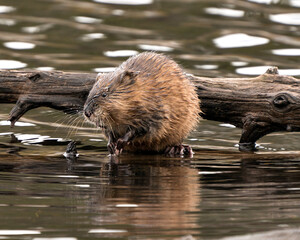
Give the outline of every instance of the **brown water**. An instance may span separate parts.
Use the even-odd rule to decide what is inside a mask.
[[[260,151],[254,154],[239,153],[237,146],[241,130],[218,122],[202,121],[198,128],[185,142],[193,146],[195,154],[193,158],[169,158],[161,156],[124,155],[117,159],[111,159],[106,149],[106,143],[100,132],[90,126],[82,124],[82,118],[71,117],[51,109],[41,108],[28,112],[12,130],[6,121],[12,105],[1,104],[0,113],[0,239],[62,239],[66,240],[83,239],[201,239],[234,239],[246,239],[250,234],[257,233],[251,239],[300,239],[300,170],[299,133],[278,133],[266,136],[258,142]],[[140,0],[109,0],[118,4],[106,4],[104,0],[28,0],[24,1],[0,0],[0,68],[5,69],[27,68],[34,69],[93,72],[98,71],[109,71],[133,54],[147,50],[154,50],[168,54],[184,67],[187,72],[202,76],[217,77],[235,77],[243,75],[257,75],[264,72],[267,66],[278,66],[283,74],[300,76],[300,0],[294,0]],[[75,161],[67,160],[62,156],[70,139],[78,141],[79,158]]]

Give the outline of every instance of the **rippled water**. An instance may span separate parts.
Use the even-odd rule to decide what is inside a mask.
[[[300,214],[299,210],[300,174],[299,133],[276,133],[266,136],[258,142],[260,151],[254,154],[240,153],[237,148],[241,130],[224,123],[203,121],[185,142],[193,146],[195,154],[193,158],[169,158],[158,155],[124,155],[117,159],[109,158],[101,132],[82,122],[80,116],[69,116],[51,109],[41,108],[30,111],[11,129],[7,120],[12,105],[2,104],[0,110],[0,239],[62,239],[66,240],[83,239],[212,239],[300,239]],[[1,0],[0,5],[0,69],[30,69],[93,72],[104,72],[111,71],[128,57],[142,51],[156,51],[168,54],[181,64],[187,72],[202,76],[215,77],[233,77],[262,74],[268,66],[278,66],[281,74],[299,77],[300,35],[300,2],[296,0],[224,0],[75,0],[31,0],[21,1]],[[69,140],[76,140],[79,156],[77,160],[67,160],[63,155]]]

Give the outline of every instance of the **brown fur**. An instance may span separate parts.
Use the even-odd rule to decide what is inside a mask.
[[[129,144],[125,146],[125,150],[134,151],[154,151],[158,152],[163,151],[168,147],[181,144],[183,140],[196,125],[199,119],[200,108],[199,107],[199,102],[194,85],[187,78],[180,67],[174,61],[163,55],[151,52],[145,52],[132,57],[119,66],[114,72],[102,74],[98,76],[97,80],[90,93],[84,108],[89,108],[91,115],[88,119],[97,125],[104,128],[107,137],[117,139],[123,137],[129,130],[134,129],[138,132],[137,136],[131,140]]]

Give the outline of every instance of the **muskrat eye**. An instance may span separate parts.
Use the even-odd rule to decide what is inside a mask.
[[[105,93],[104,91],[101,95],[102,97],[106,97],[107,95],[106,91]]]

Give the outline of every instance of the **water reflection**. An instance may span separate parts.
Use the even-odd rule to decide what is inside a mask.
[[[28,127],[36,126],[35,124],[26,122],[19,121],[17,122],[16,122],[15,126]],[[10,126],[11,124],[11,122],[9,121],[0,121],[0,126]]]
[[[8,13],[16,10],[15,9],[15,8],[11,6],[0,6],[0,14],[4,13]]]
[[[34,26],[24,27],[23,26],[22,31],[26,33],[34,34],[46,31],[50,29],[55,25],[51,24],[43,24],[41,25]]]
[[[45,16],[41,17],[38,10],[33,14],[29,9],[22,5],[10,6],[19,11],[10,11],[0,14],[0,23],[7,24],[0,38],[6,43],[11,42],[16,39],[21,42],[34,44],[39,47],[38,51],[31,49],[27,49],[26,53],[18,53],[14,48],[6,48],[0,49],[0,53],[8,59],[17,60],[24,65],[11,65],[2,69],[24,68],[23,67],[37,68],[42,65],[61,70],[90,71],[100,68],[113,68],[120,64],[125,58],[142,50],[152,51],[167,52],[180,63],[181,55],[193,54],[204,61],[193,63],[190,58],[183,61],[183,65],[188,72],[206,76],[236,76],[241,73],[236,70],[234,65],[228,66],[228,59],[232,59],[232,62],[247,62],[254,66],[267,65],[275,65],[287,69],[297,69],[295,60],[276,58],[270,48],[275,44],[278,49],[299,46],[299,42],[297,38],[297,12],[287,7],[297,5],[294,1],[279,2],[275,1],[244,1],[231,4],[217,4],[210,1],[192,1],[186,4],[179,1],[170,3],[166,2],[158,3],[154,1],[77,1],[63,0],[56,4],[57,11],[59,17],[54,16],[45,9],[53,9],[52,3],[48,2],[48,8],[42,6],[34,1],[35,8],[42,7]],[[284,17],[290,19],[289,26],[279,25],[272,21],[279,17]],[[263,7],[256,3],[271,4],[279,7],[271,9]],[[219,66],[218,69],[209,69],[198,67],[203,65],[212,65]],[[15,28],[12,21],[20,23],[20,28]],[[115,56],[122,59],[114,60]],[[176,15],[176,25],[173,24]],[[107,51],[113,53],[107,55]]]
[[[112,229],[92,229],[87,232],[89,233],[96,233],[100,234],[107,233],[127,233],[127,231],[126,230]]]
[[[21,229],[41,232],[41,237],[57,237],[61,236],[81,238],[86,235],[92,238],[114,236],[132,237],[140,239],[149,239],[164,236],[175,237],[191,235],[205,239],[244,234],[244,228],[249,228],[253,231],[264,231],[285,223],[284,229],[292,228],[300,217],[297,213],[297,201],[300,192],[299,165],[299,155],[246,154],[217,151],[196,152],[194,159],[183,159],[165,158],[161,156],[125,155],[117,159],[110,159],[105,156],[94,156],[93,160],[83,156],[74,161],[67,161],[62,158],[31,156],[23,157],[12,155],[8,158],[1,156],[0,173],[0,185],[1,193],[0,212],[7,215],[6,222],[3,226],[6,230],[13,223]],[[24,223],[23,217],[31,216],[34,212],[39,215]],[[51,221],[51,228],[47,219],[55,215],[55,222]],[[71,230],[73,225],[80,226],[75,233]],[[20,210],[24,215],[18,218]],[[67,220],[72,216],[72,222]]]
[[[105,51],[104,54],[105,56],[110,57],[128,57],[138,54],[138,52],[134,50],[117,50],[115,51]]]
[[[99,3],[113,4],[117,4],[117,5],[121,4],[122,6],[122,4],[127,5],[145,5],[150,4],[154,1],[152,0],[92,0]]]
[[[0,60],[0,69],[16,69],[23,68],[27,66],[27,64],[19,61],[11,60]]]
[[[8,236],[23,235],[32,235],[41,234],[41,232],[39,231],[22,230],[0,230],[0,235],[3,236]]]
[[[260,37],[252,36],[242,33],[234,33],[236,34],[231,34],[220,37],[213,40],[217,47],[222,48],[233,48],[248,47],[266,44],[269,43],[269,39]]]
[[[37,67],[36,70],[43,71],[51,71],[56,70],[52,67]]]
[[[255,76],[263,74],[268,70],[266,69],[273,67],[271,66],[253,66],[251,67],[247,67],[237,68],[236,71],[238,74],[249,75],[253,75]],[[279,69],[279,74],[284,75],[299,76],[300,74],[300,69]]]
[[[209,64],[206,64],[202,65],[196,65],[194,66],[198,69],[202,69],[211,70],[219,68],[218,67],[218,65]]]
[[[228,17],[235,17],[233,18],[243,17],[244,15],[244,11],[240,10],[224,8],[214,8],[210,7],[212,8],[206,8],[205,11],[206,13],[210,14],[223,16]]]
[[[106,36],[102,33],[88,33],[90,34],[86,34],[81,37],[82,40],[85,41],[90,41],[98,39],[104,39],[105,37]]]
[[[35,46],[35,44],[26,42],[6,42],[2,44],[4,45],[4,46],[11,49],[20,50],[33,49]]]
[[[250,240],[248,239],[255,240],[279,240],[288,239],[299,240],[300,238],[300,229],[286,229],[282,230],[279,230],[269,231],[261,233],[253,234],[249,234],[240,236],[228,237],[223,238],[220,240]]]
[[[247,67],[237,68],[236,71],[238,74],[251,75],[256,75],[256,76],[264,73],[268,70],[267,69],[271,68],[273,66],[253,66],[251,67]]]
[[[140,44],[138,45],[140,49],[147,51],[153,51],[168,52],[172,51],[174,49],[171,47],[166,46],[154,45],[144,44]]]
[[[263,4],[275,4],[280,2],[280,0],[248,0],[249,2],[253,2]]]
[[[83,16],[75,16],[74,18],[76,22],[87,24],[91,24],[100,23],[103,21],[100,19],[99,19]]]
[[[290,25],[300,25],[300,13],[288,13],[284,14],[278,14],[270,15],[270,20],[278,23]]]
[[[12,26],[16,24],[16,21],[11,19],[2,19],[4,18],[0,19],[0,25],[8,26]]]
[[[5,186],[9,178],[14,178],[7,172],[9,168],[4,159],[0,165],[0,184],[3,194],[7,195],[6,200],[2,198],[1,202],[3,206],[0,210],[5,212],[5,204],[9,201],[9,206],[13,206],[15,210],[11,212],[10,216],[15,216],[20,209],[25,214],[30,214],[31,209],[44,209],[40,217],[41,221],[34,228],[42,228],[41,233],[45,235],[48,230],[43,220],[50,212],[56,215],[52,230],[59,231],[60,225],[65,219],[65,214],[71,214],[77,216],[87,213],[90,217],[86,223],[82,223],[80,219],[76,217],[72,220],[82,224],[79,234],[108,234],[112,233],[117,234],[125,232],[133,236],[148,236],[166,233],[174,236],[189,233],[198,233],[197,226],[188,212],[195,212],[200,201],[198,175],[196,170],[177,160],[169,162],[158,157],[141,156],[140,158],[119,159],[119,163],[105,163],[82,161],[69,162],[59,161],[53,158],[46,161],[42,159],[34,158],[29,159],[25,162],[11,161],[11,172],[17,172],[24,179],[17,188]],[[64,200],[58,204],[57,196],[67,196]],[[8,192],[13,196],[18,196],[18,202],[7,196]],[[62,206],[67,211],[61,212],[57,205]],[[7,224],[13,221],[13,217],[8,219]],[[122,229],[108,226],[123,226]],[[35,223],[34,219],[26,224]],[[65,168],[68,174],[62,174]],[[72,208],[68,209],[70,200]],[[35,198],[42,195],[41,199]],[[12,208],[7,206],[7,211]],[[21,225],[17,220],[16,225]],[[26,202],[31,198],[30,203]],[[56,174],[52,174],[55,169]],[[46,190],[43,186],[48,186]]]
[[[297,0],[289,0],[289,5],[295,7],[300,7],[300,2]]]
[[[113,67],[108,67],[106,68],[98,68],[92,69],[96,72],[103,73],[115,71],[114,70],[117,68]]]
[[[300,56],[300,51],[299,47],[298,49],[293,49],[289,48],[291,49],[276,49],[272,50],[272,52],[274,55],[285,56]]]

